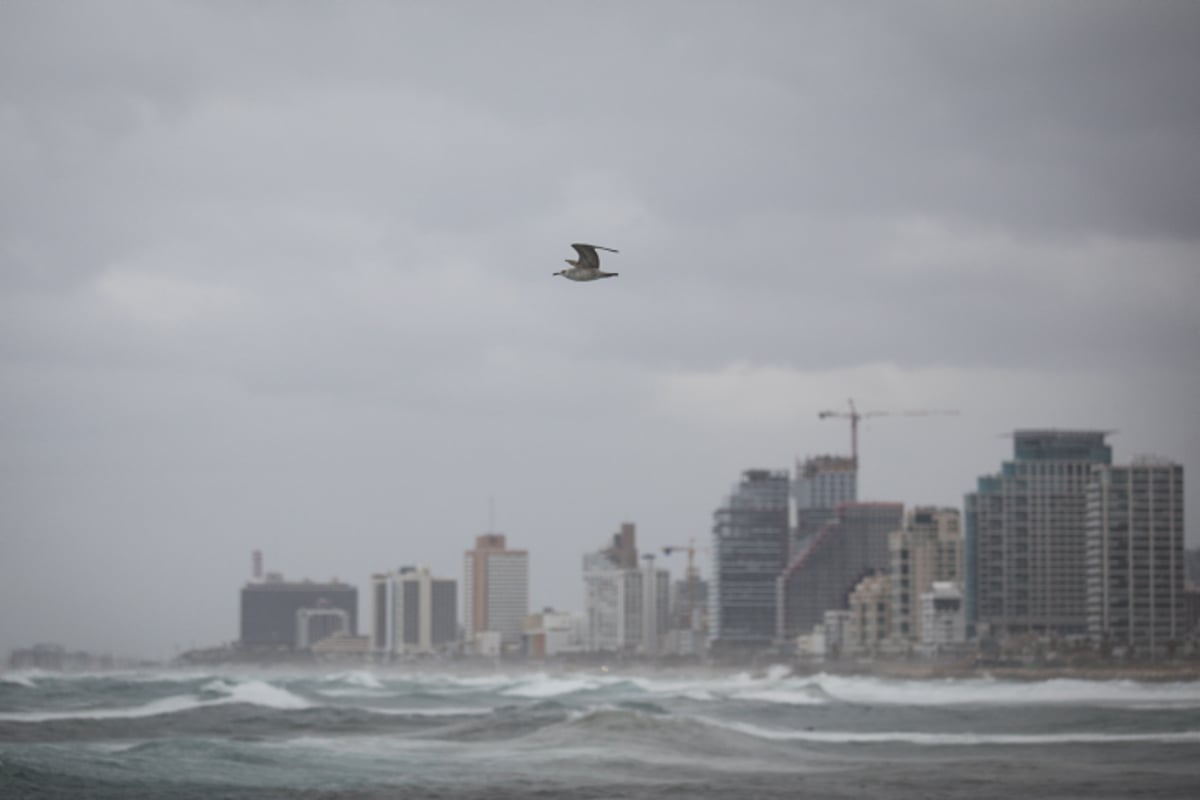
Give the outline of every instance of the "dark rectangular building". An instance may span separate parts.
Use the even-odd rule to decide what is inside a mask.
[[[241,623],[240,642],[244,647],[297,648],[298,625],[305,615],[300,615],[301,611],[329,610],[340,609],[349,616],[349,634],[357,636],[357,589],[349,584],[334,582],[323,583],[307,581],[293,582],[276,579],[258,583],[249,583],[243,587],[241,594]]]

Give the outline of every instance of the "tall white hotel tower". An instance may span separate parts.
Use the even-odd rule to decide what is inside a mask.
[[[503,645],[520,645],[524,621],[528,613],[529,575],[527,550],[507,550],[505,535],[490,533],[477,536],[475,549],[464,552],[464,564],[463,601],[465,638],[470,642],[477,634],[487,631],[499,632]]]
[[[372,617],[371,648],[377,655],[389,657],[399,655],[432,653],[455,643],[457,639],[457,593],[456,580],[434,578],[428,567],[403,567],[396,571],[373,575],[371,599]]]

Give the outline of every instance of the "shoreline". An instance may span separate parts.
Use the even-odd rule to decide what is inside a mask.
[[[205,670],[221,673],[252,671],[295,673],[325,673],[352,670],[399,674],[405,673],[461,675],[480,675],[500,673],[546,673],[557,675],[600,672],[612,675],[663,676],[748,674],[755,678],[764,678],[771,674],[800,678],[824,675],[905,680],[995,680],[1032,682],[1065,679],[1094,681],[1181,682],[1200,682],[1200,660],[1190,659],[1170,662],[1100,663],[1041,662],[1024,664],[1011,662],[991,663],[969,659],[899,660],[865,660],[844,659],[818,662],[783,659],[747,662],[727,661],[657,661],[634,659],[551,659],[543,661],[518,659],[417,659],[409,661],[380,662],[346,657],[340,658],[266,658],[220,659],[115,665],[108,668],[77,670],[0,668],[0,677],[31,672],[42,676],[156,671],[177,672]]]

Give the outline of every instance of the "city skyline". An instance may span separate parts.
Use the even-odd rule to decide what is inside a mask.
[[[530,604],[579,609],[578,558],[622,521],[636,521],[643,550],[709,540],[713,514],[745,469],[788,470],[809,455],[850,453],[850,422],[822,411],[891,412],[859,424],[859,500],[956,507],[1011,449],[1001,434],[1023,428],[1105,429],[1121,463],[1154,453],[1200,475],[1200,216],[1200,113],[1194,100],[1200,10],[1193,4],[987,4],[704,3],[261,4],[126,0],[102,3],[0,3],[0,589],[0,650],[48,639],[88,650],[160,657],[233,638],[249,551],[262,549],[272,572],[365,584],[372,573],[411,562],[459,578],[462,549],[493,528],[530,553]],[[580,240],[620,249],[620,279],[579,284],[551,277]],[[1200,545],[1200,516],[1185,513],[1188,547]],[[1200,481],[1188,481],[1184,507],[1200,508]],[[678,576],[682,555],[658,560]],[[581,30],[596,42],[580,59]],[[942,408],[958,415],[902,416]]]
[[[395,564],[375,568],[361,580],[354,576],[335,576],[326,578],[317,568],[295,573],[286,573],[272,566],[269,554],[265,554],[260,548],[249,552],[244,580],[236,585],[244,592],[246,587],[274,580],[319,585],[326,580],[332,583],[341,583],[361,590],[356,613],[361,629],[370,624],[372,611],[370,604],[373,583],[380,571],[391,571],[411,569],[431,570],[438,579],[459,582],[456,598],[461,603],[466,582],[463,578],[461,560],[458,565],[459,572],[442,571],[411,559],[400,558]],[[539,601],[531,588],[527,612],[531,614],[540,612],[544,609],[582,616],[586,614],[586,588],[584,580],[580,580],[578,588],[579,602],[560,604]],[[705,557],[705,553],[710,552],[711,530],[707,536],[696,537],[696,562],[701,579],[711,580],[711,557]],[[672,559],[661,555],[661,545],[653,544],[644,550],[664,559],[659,563],[670,575],[670,580],[674,582],[686,575],[683,558]],[[178,655],[180,650],[237,642],[243,638],[237,634],[235,619],[229,636],[207,641],[193,640],[188,648],[179,648],[169,655]],[[884,503],[895,503],[903,506],[905,514],[919,507],[938,508],[934,505],[904,500],[886,501],[845,501],[852,507],[857,505],[868,506]],[[496,530],[489,530],[485,533],[473,535],[470,539],[475,542],[482,539],[497,538],[502,539],[511,538],[510,534]],[[788,485],[793,486],[806,465],[803,459],[797,459],[792,470],[788,473]],[[823,453],[811,456],[816,460],[849,460],[848,455],[833,453]],[[119,657],[143,657],[144,653],[101,651]],[[75,649],[76,642],[60,642],[50,637],[44,637],[37,642],[48,641]],[[1031,429],[1027,432],[1048,431],[1075,433],[1087,433],[1074,429]],[[489,498],[489,522],[494,522],[495,498]],[[1159,457],[1142,455],[1120,463],[1130,463],[1147,459],[1154,460]],[[625,520],[615,524],[624,530],[638,523]],[[994,465],[991,470],[977,475],[976,479],[987,478],[996,473]],[[36,642],[32,641],[22,643],[14,643],[10,649],[32,646]],[[960,511],[964,510],[964,502],[957,505],[940,506]],[[1200,547],[1200,543],[1194,543],[1189,540],[1185,543],[1188,549]],[[763,471],[759,468],[746,468],[741,473]],[[581,558],[592,551],[585,547],[579,553]],[[453,550],[457,547],[447,535],[448,546]],[[711,511],[714,515],[725,501],[721,501]],[[735,480],[731,486],[731,491],[736,494],[738,485]],[[460,609],[458,623],[463,624],[464,612]],[[456,557],[462,559],[462,549],[456,549]],[[528,555],[531,561],[536,561],[536,552]],[[790,533],[796,533],[794,517]],[[532,569],[529,578],[532,587],[534,575]],[[471,637],[464,631],[464,642]],[[1120,462],[1119,453],[1112,457]],[[518,552],[526,552],[523,547]],[[155,657],[164,657],[156,653]]]
[[[841,569],[847,574],[834,578],[828,564],[818,567],[819,577],[833,582],[825,588],[802,587],[812,607],[799,625],[786,621],[796,610],[772,609],[767,621],[778,615],[775,635],[763,634],[755,648],[780,647],[797,636],[806,637],[826,612],[842,609],[840,598],[845,598],[864,574],[884,578],[898,575],[897,548],[905,551],[903,573],[907,574],[909,554],[913,555],[914,584],[902,594],[899,583],[887,589],[899,619],[893,634],[910,635],[921,640],[919,615],[922,589],[934,584],[951,587],[964,604],[964,620],[973,625],[973,609],[977,601],[963,561],[964,551],[982,553],[979,541],[969,546],[959,525],[964,509],[970,518],[978,492],[967,493],[963,507],[924,506],[905,502],[857,502],[854,497],[855,473],[852,458],[824,455],[796,463],[794,473],[752,469],[744,470],[740,481],[714,513],[714,547],[729,524],[729,508],[740,505],[771,516],[776,503],[762,504],[769,497],[791,495],[790,524],[782,527],[774,537],[783,549],[777,555],[779,563],[765,571],[771,585],[779,578],[778,599],[790,607],[793,601],[785,583],[789,574],[804,559],[823,553],[821,537],[805,531],[805,513],[823,510],[832,515],[826,523],[847,528],[845,532],[833,537],[841,546],[863,551]],[[553,612],[579,618],[587,632],[585,649],[624,649],[608,640],[615,636],[622,641],[637,634],[617,634],[620,623],[611,619],[597,620],[597,587],[592,584],[601,575],[618,577],[621,582],[641,581],[635,523],[624,521],[606,548],[584,553],[582,583],[584,601],[581,608],[540,604],[531,599],[526,604],[528,613]],[[1104,441],[1111,432],[1056,429],[1014,430],[1014,459],[1040,461],[1050,458],[1053,470],[1080,476],[1064,497],[1044,498],[1055,509],[1055,519],[1065,512],[1073,519],[1093,476],[1072,459],[1094,459],[1112,468],[1113,449]],[[708,607],[709,643],[729,644],[744,636],[722,633],[721,612],[728,604],[720,599],[721,580],[715,573],[705,576],[701,570],[699,578],[713,581],[718,590],[715,605]],[[978,491],[998,492],[1000,479],[1010,480],[1015,476],[1024,483],[1024,468],[1006,460],[999,471],[978,476]],[[1050,526],[1057,547],[1077,548],[1073,561],[1081,563],[1082,542],[1076,543],[1075,521]],[[1176,471],[1177,495],[1183,497],[1182,467],[1167,459],[1139,457],[1122,470],[1140,470],[1168,464]],[[492,532],[476,536],[476,546],[505,552],[506,533]],[[948,545],[920,545],[913,551],[912,536],[922,535],[935,541],[947,536]],[[873,527],[876,543],[869,547],[849,542]],[[262,569],[262,553],[254,550],[251,564],[256,577]],[[744,577],[747,567],[746,554],[734,556],[737,571]],[[463,642],[471,652],[469,621],[464,614]],[[681,577],[663,569],[664,588]],[[467,551],[465,564],[468,576],[472,572],[473,551]],[[1182,520],[1182,506],[1174,499],[1173,512]],[[641,611],[635,611],[630,625],[640,626]],[[466,608],[468,579],[464,579],[463,604]],[[750,560],[761,559],[760,548],[750,547],[756,553]],[[883,555],[884,538],[887,542],[890,558]],[[1181,605],[1170,612],[1172,616],[1183,613]],[[620,586],[606,591],[615,596],[620,593]],[[1182,552],[1177,568],[1183,576]],[[657,554],[652,552],[641,557],[655,559]],[[413,571],[413,566],[404,566],[400,572]],[[1070,592],[1064,584],[1054,590]],[[813,500],[822,496],[824,507]],[[701,552],[711,549],[703,545],[696,549]],[[678,610],[672,607],[669,612],[674,616]],[[610,576],[604,570],[618,570]],[[599,603],[613,603],[612,597]],[[613,608],[624,608],[623,602]]]

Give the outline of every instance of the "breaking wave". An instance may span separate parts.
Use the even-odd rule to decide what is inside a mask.
[[[260,680],[234,682],[218,679],[203,685],[200,695],[175,695],[155,700],[138,706],[120,707],[90,707],[49,710],[0,712],[0,721],[19,722],[39,722],[77,719],[92,720],[135,718],[182,713],[201,708],[239,703],[284,710],[307,709],[313,705],[303,698],[287,690]]]
[[[905,743],[919,745],[954,746],[1002,745],[1027,746],[1078,744],[1167,743],[1200,743],[1200,730],[1170,732],[1124,733],[1112,733],[1081,731],[1049,734],[973,733],[951,733],[908,731],[891,731],[887,732],[788,730],[766,728],[748,723],[706,720],[707,724],[767,740],[838,744]]]

